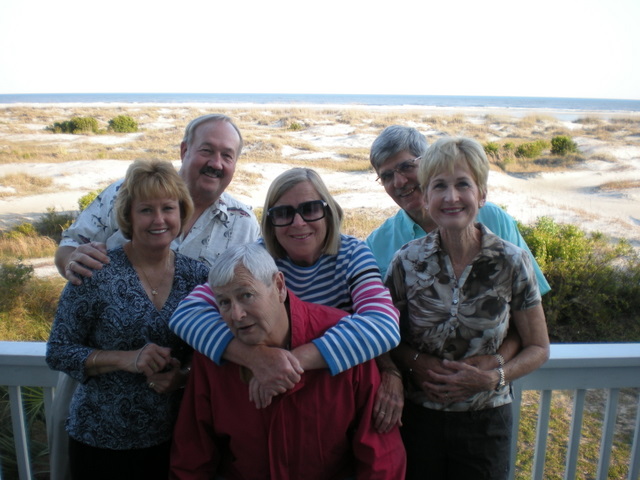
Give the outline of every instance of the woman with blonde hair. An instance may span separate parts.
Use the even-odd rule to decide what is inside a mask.
[[[219,364],[225,359],[249,368],[253,373],[251,396],[258,407],[269,406],[272,397],[294,387],[306,369],[328,368],[334,375],[387,352],[398,344],[399,336],[397,311],[392,305],[388,290],[384,286],[374,257],[364,242],[340,232],[343,212],[316,171],[306,168],[293,168],[279,175],[270,186],[264,206],[262,221],[263,243],[284,275],[289,289],[304,301],[345,309],[345,316],[322,336],[291,351],[244,345],[236,339],[219,315],[209,284],[199,287],[183,302],[170,320],[170,327],[189,344]],[[383,372],[383,386],[387,375],[399,375],[399,372]],[[384,430],[393,428],[391,422]]]
[[[463,138],[442,138],[429,147],[419,167],[418,176],[429,214],[438,227],[422,238],[409,242],[398,251],[391,263],[386,283],[401,314],[402,343],[391,354],[406,373],[407,389],[401,429],[407,454],[407,479],[506,479],[509,471],[511,435],[511,405],[510,382],[539,368],[549,357],[549,342],[541,298],[531,260],[526,251],[498,237],[475,219],[486,200],[489,164],[482,146],[474,140]],[[514,357],[506,361],[497,351],[505,339],[511,320],[516,328],[523,346]],[[482,355],[494,355],[498,360],[498,369],[482,370],[463,360]],[[435,365],[441,365],[448,372],[442,373]],[[469,385],[476,390],[470,396]]]
[[[120,230],[129,241],[122,246],[108,251],[110,262],[76,287],[70,283],[63,290],[47,346],[46,361],[51,368],[68,374],[80,383],[73,396],[66,426],[69,437],[69,456],[72,479],[148,479],[167,478],[171,437],[183,386],[186,382],[191,349],[168,329],[168,319],[181,300],[197,285],[206,280],[208,269],[203,264],[170,250],[171,243],[180,233],[184,222],[191,216],[193,205],[187,188],[171,163],[159,161],[136,161],[129,167],[115,204]]]

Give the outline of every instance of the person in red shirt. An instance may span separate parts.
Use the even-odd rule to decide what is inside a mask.
[[[374,361],[370,361],[333,376],[326,369],[308,371],[294,388],[275,398],[267,408],[257,409],[249,398],[250,370],[233,363],[218,365],[199,353],[194,354],[191,372],[175,428],[171,453],[171,479],[296,479],[318,480],[335,479],[404,479],[406,456],[397,426],[383,435],[374,430],[371,418],[380,376]],[[344,316],[343,310],[301,301],[286,288],[285,279],[266,249],[255,243],[231,248],[221,254],[210,271],[209,281],[222,316],[238,340],[250,345],[262,345],[293,350],[320,335]]]

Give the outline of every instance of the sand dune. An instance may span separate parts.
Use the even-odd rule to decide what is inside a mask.
[[[580,136],[577,130],[574,138],[587,161],[565,171],[528,174],[508,174],[496,169],[490,173],[488,199],[504,207],[522,223],[531,223],[541,216],[550,216],[557,221],[576,224],[588,231],[600,231],[616,238],[625,238],[640,249],[640,187],[617,190],[600,189],[603,184],[618,181],[634,181],[640,183],[640,140],[637,136],[613,143]],[[87,159],[61,163],[28,163],[0,164],[0,176],[18,172],[51,177],[58,188],[56,192],[26,197],[13,196],[5,189],[5,196],[0,197],[0,228],[6,228],[20,221],[33,221],[48,209],[76,211],[79,197],[124,175],[129,161]],[[304,151],[288,145],[281,146],[281,157],[307,161],[313,167],[316,159],[338,157],[337,152],[344,148],[367,149],[381,128],[365,132],[350,125],[337,123],[315,125],[291,134],[292,138],[312,144],[315,151]],[[336,198],[345,209],[367,207],[385,208],[395,206],[378,183],[373,172],[341,173],[319,168],[326,182],[336,194]],[[228,191],[254,207],[262,206],[268,186],[274,177],[289,167],[286,163],[271,163],[253,162],[247,153],[240,161],[239,170],[261,174],[259,182],[248,186],[234,181]],[[0,130],[0,137],[16,142],[58,142],[69,145],[80,141],[76,135],[53,135],[41,132],[43,125],[29,124],[23,132],[13,133]],[[139,134],[95,136],[83,140],[104,145],[116,145],[121,148],[138,138]],[[428,125],[413,125],[425,133],[441,134]],[[484,112],[474,111],[467,121],[472,122]],[[162,129],[168,128],[173,121],[169,118],[163,120]],[[578,130],[574,123],[564,122],[566,127]],[[144,127],[151,131],[155,121]],[[163,113],[172,110],[163,105]]]

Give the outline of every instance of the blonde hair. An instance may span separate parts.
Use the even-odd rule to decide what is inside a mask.
[[[459,137],[446,137],[438,140],[428,148],[419,166],[418,177],[422,191],[426,192],[429,183],[433,177],[443,172],[453,173],[457,162],[463,162],[470,170],[482,197],[486,196],[487,190],[489,167],[489,162],[481,144],[472,139]]]
[[[285,258],[288,254],[276,239],[275,228],[268,219],[267,212],[285,193],[298,184],[304,182],[309,182],[320,196],[327,204],[327,213],[326,217],[327,233],[320,253],[327,254],[337,254],[341,243],[340,238],[343,215],[343,210],[331,195],[328,189],[317,172],[307,168],[293,168],[282,173],[270,185],[265,201],[261,223],[262,235],[266,248],[274,258]]]
[[[124,181],[119,190],[114,207],[119,228],[125,238],[130,239],[132,234],[131,210],[134,200],[146,200],[163,196],[178,200],[180,208],[181,228],[193,213],[194,207],[190,194],[183,180],[170,162],[157,160],[136,160],[128,168]]]

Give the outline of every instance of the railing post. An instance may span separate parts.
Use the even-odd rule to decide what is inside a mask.
[[[640,476],[640,396],[639,394],[636,416],[636,420],[633,441],[632,445],[630,466],[628,480],[637,480]]]
[[[613,441],[614,429],[616,421],[616,415],[619,393],[619,389],[609,389],[606,403],[604,420],[603,424],[597,475],[598,479],[606,480],[608,477],[608,472]]]
[[[572,418],[569,436],[569,440],[567,450],[567,455],[564,478],[566,480],[574,480],[577,467],[577,462],[583,421],[585,400],[586,396],[586,390],[582,389],[574,391],[574,397]]]
[[[18,468],[19,478],[23,480],[30,480],[32,477],[28,448],[27,435],[24,419],[26,418],[22,401],[21,386],[10,386],[9,391],[12,416],[12,422],[15,448],[16,450],[16,459]]]

